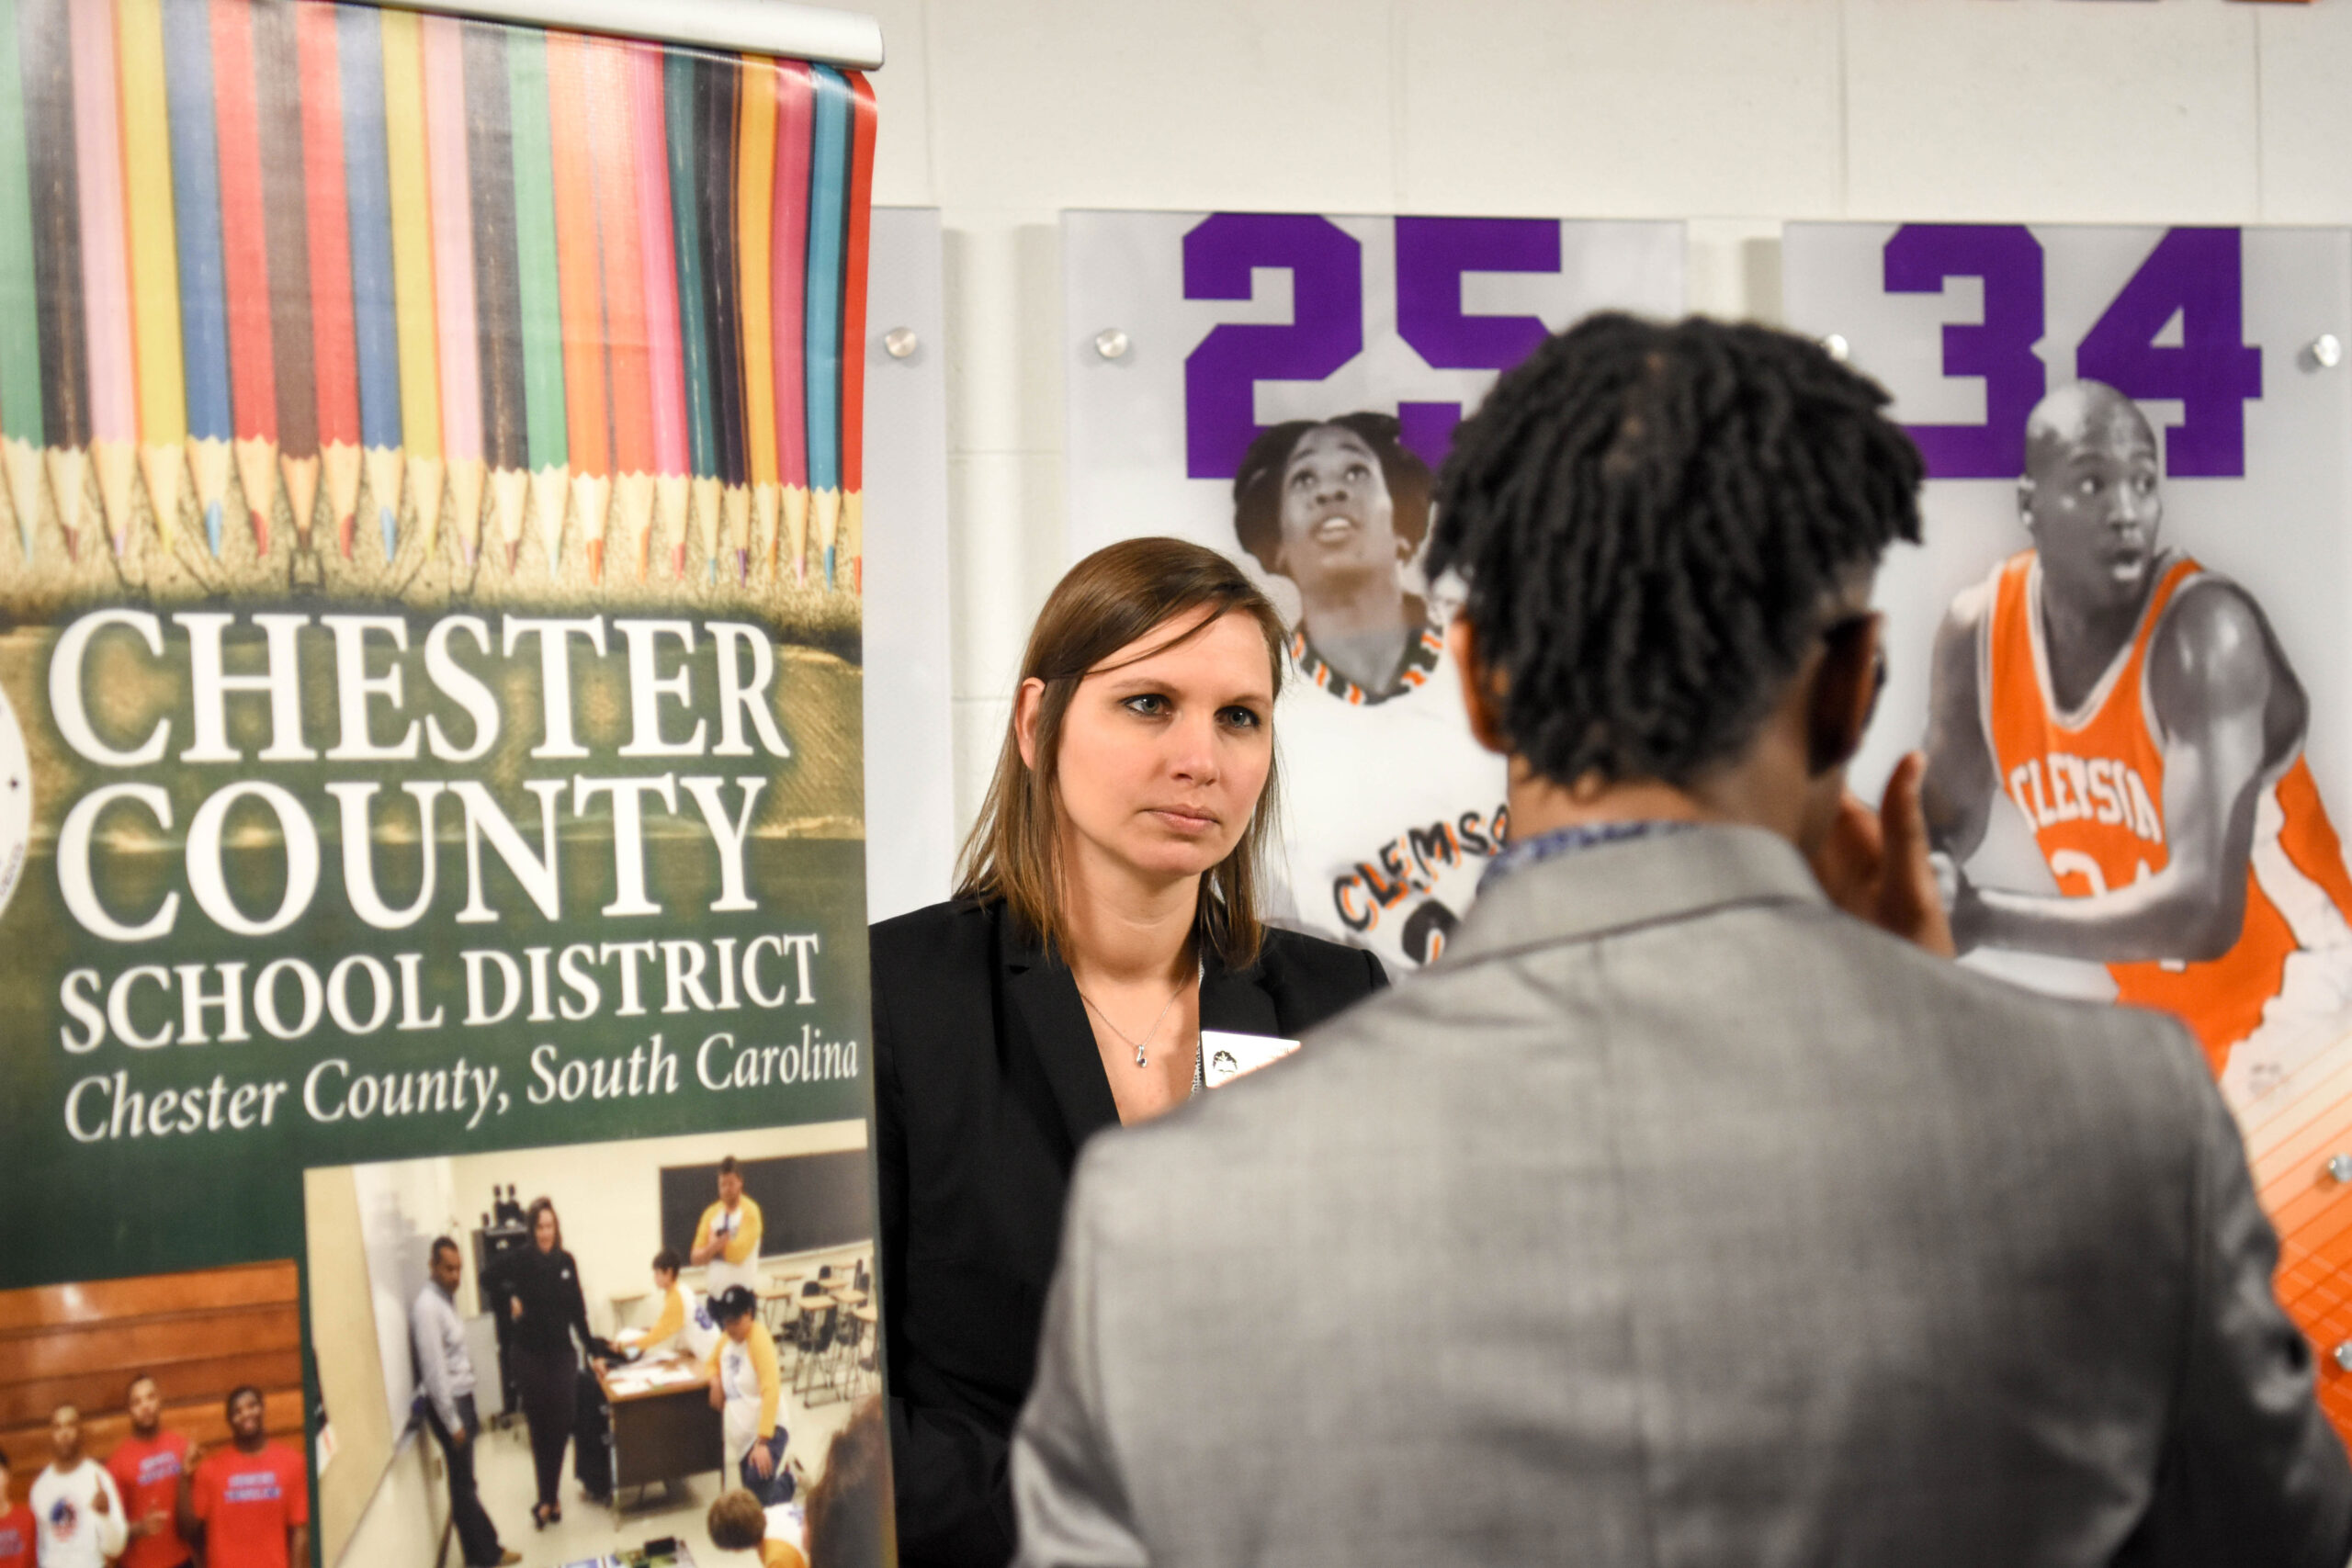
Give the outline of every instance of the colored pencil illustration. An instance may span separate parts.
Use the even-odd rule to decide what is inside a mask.
[[[812,519],[823,562],[823,581],[828,590],[835,586],[838,526],[841,505],[841,303],[846,236],[844,216],[849,175],[851,90],[839,71],[821,65],[812,67],[816,102],[812,142],[807,321],[806,378]]]
[[[71,51],[74,63],[74,153],[83,236],[82,258],[85,305],[85,326],[90,374],[91,460],[97,480],[104,525],[119,558],[127,552],[137,463],[136,375],[132,355],[129,258],[125,218],[116,41],[111,8],[82,1],[71,6]]]
[[[655,513],[639,538],[638,579],[648,576],[654,533],[673,528],[682,546],[687,528],[689,452],[684,378],[664,105],[665,54],[658,46],[633,46],[628,52],[632,94],[632,128],[643,273]]]
[[[165,43],[161,0],[118,0],[119,61],[127,225],[136,376],[139,463],[164,548],[175,547],[186,466],[187,426],[181,317]]]
[[[559,561],[570,478],[561,317],[545,40],[538,29],[516,28],[506,40],[518,266],[518,323],[522,344],[530,508],[537,521],[551,571]],[[514,570],[519,551],[510,540],[509,569]]]
[[[610,494],[611,445],[602,304],[604,288],[599,263],[590,124],[588,59],[592,41],[581,35],[550,31],[546,38],[560,317],[572,500],[585,540],[601,539]]]
[[[302,554],[311,551],[320,477],[320,438],[312,304],[314,282],[309,250],[308,191],[304,159],[296,0],[251,0],[256,102],[269,273],[273,284],[269,300],[280,472],[295,533],[294,548]]]
[[[736,222],[738,187],[735,163],[741,75],[737,62],[726,57],[704,56],[697,59],[697,142],[699,152],[698,224],[712,364],[713,419],[719,477],[723,485],[723,535],[726,546],[741,554],[747,549],[750,525],[739,233]],[[712,549],[707,573],[716,579],[719,550]]]
[[[509,77],[503,25],[470,20],[461,25],[474,238],[473,254],[481,380],[481,423],[489,479],[492,538],[503,547],[510,572],[517,557],[528,498],[526,403]]]
[[[851,592],[862,594],[864,391],[866,357],[865,329],[872,187],[878,109],[870,83],[863,73],[845,73],[854,96],[844,287],[842,306],[842,508],[840,545],[849,565]]]
[[[26,116],[46,470],[68,554],[78,558],[91,423],[78,184],[76,176],[70,0],[19,0],[17,14]]]
[[[690,527],[682,531],[675,547],[673,571],[684,576],[689,534],[699,539],[707,557],[715,557],[718,546],[719,480],[713,407],[712,347],[702,276],[698,209],[696,59],[689,51],[663,51],[665,129],[673,240],[675,289],[678,299],[692,484]]]
[[[862,589],[864,308],[876,114],[865,77],[829,67],[329,0],[7,0],[0,8],[0,490],[28,564],[59,541],[87,573],[85,535],[95,517],[127,583],[257,584],[237,565],[225,583],[180,547],[183,506],[200,513],[208,552],[244,561],[224,525],[232,489],[242,495],[257,559],[291,516],[288,588],[300,589],[322,509],[349,560],[363,513],[375,518],[386,564],[435,560],[447,523],[470,571],[490,529],[513,576],[535,531],[560,576],[570,527],[594,582],[620,550],[643,583],[660,554],[674,578],[747,591],[757,574]],[[142,492],[156,533],[143,544]]]
[[[247,0],[214,0],[211,10],[215,115],[218,136],[235,460],[258,556],[268,556],[277,491],[277,408],[266,214],[254,55],[253,8]]]
[[[813,85],[808,67],[800,62],[778,62],[774,84],[777,98],[775,174],[772,247],[773,281],[772,313],[775,423],[781,491],[781,516],[777,543],[780,559],[788,560],[795,582],[805,586],[808,571],[807,546],[809,501],[805,386],[806,285],[811,141],[814,111]]]
[[[42,457],[45,445],[39,292],[34,249],[35,233],[28,157],[25,76],[19,44],[20,13],[0,19],[0,466],[27,563],[34,558],[36,530],[43,507]]]
[[[654,487],[652,412],[640,203],[634,156],[632,45],[598,39],[589,46],[588,67],[592,101],[603,107],[592,120],[600,246],[602,254],[615,476],[611,514],[619,520],[621,542],[640,560],[650,525]],[[591,578],[602,579],[605,539],[591,534],[590,555]]]
[[[347,556],[360,488],[362,454],[352,261],[352,229],[348,203],[337,17],[341,7],[302,3],[293,7],[300,60],[299,82],[315,412],[319,460],[335,538]]]
[[[764,57],[744,56],[737,73],[741,85],[737,195],[746,448],[752,508],[751,536],[763,560],[774,554],[779,492],[775,417],[772,246],[775,202],[777,101],[773,78],[776,67]],[[739,547],[736,564],[740,581],[748,581],[750,552]]]
[[[385,100],[384,28],[376,10],[345,5],[335,8],[345,187],[351,229],[350,254],[356,372],[367,489],[377,514],[386,562],[395,558],[403,468],[401,350],[396,299]],[[346,559],[352,555],[354,519],[339,518],[340,547]]]
[[[180,351],[185,378],[188,464],[210,554],[219,558],[223,547],[223,522],[234,434],[218,142],[215,125],[211,23],[209,0],[161,0],[179,291]],[[151,497],[164,513],[151,476]]]
[[[416,13],[388,9],[380,12],[392,265],[407,484],[426,559],[437,549],[445,482],[441,427],[435,287],[428,187],[422,26]]]
[[[463,558],[470,568],[479,551],[486,468],[483,457],[480,360],[473,264],[462,22],[453,17],[427,15],[421,22],[427,172],[433,250],[443,454],[447,463],[452,514]]]

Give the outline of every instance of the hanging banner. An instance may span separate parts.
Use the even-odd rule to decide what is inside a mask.
[[[875,100],[854,71],[362,6],[266,0],[0,0],[0,1136],[12,1173],[0,1217],[0,1443],[29,1485],[59,1406],[76,1407],[91,1457],[143,1430],[129,1374],[155,1371],[163,1429],[234,1453],[233,1385],[259,1392],[270,1440],[310,1451],[322,1562],[399,1560],[377,1482],[409,1450],[412,1323],[439,1234],[462,1254],[461,1316],[521,1303],[488,1269],[517,1231],[488,1179],[554,1201],[595,1339],[608,1348],[664,1239],[665,1172],[740,1155],[775,1195],[864,1140],[869,1111],[860,731],[861,353]],[[850,1278],[872,1238],[870,1167],[849,1197],[827,1165],[821,1225],[769,1220],[766,1258],[803,1247]],[[123,1325],[186,1306],[243,1314],[185,1367]],[[504,1335],[476,1349],[482,1415],[500,1410]],[[571,1558],[626,1545],[609,1515],[599,1543],[572,1525]],[[807,1478],[823,1468],[820,1421],[790,1451]],[[845,1416],[861,1366],[829,1369]],[[596,1486],[583,1424],[576,1475]]]
[[[1464,412],[1544,336],[1600,308],[1675,316],[1683,310],[1683,229],[1679,223],[1223,213],[1076,212],[1064,216],[1070,539],[1073,558],[1123,536],[1172,534],[1232,554],[1266,587],[1292,626],[1291,661],[1275,724],[1283,779],[1287,880],[1276,895],[1278,921],[1373,950],[1398,975],[1437,958],[1506,831],[1503,762],[1470,739],[1442,632],[1451,610],[1419,570],[1435,472]]]
[[[2342,609],[2352,577],[2352,381],[2339,363],[2352,327],[2352,235],[2346,231],[1811,224],[1787,231],[1783,270],[1790,325],[1847,344],[1855,364],[1885,384],[1928,463],[1924,547],[1898,549],[1880,576],[1891,679],[1856,781],[1872,788],[1905,749],[1926,747],[1931,818],[1968,961],[2033,986],[2171,1010],[2195,1033],[2244,1129],[2262,1197],[2284,1240],[2278,1294],[2320,1351],[2321,1399],[2340,1429],[2352,1434],[2352,1377],[2335,1354],[2352,1336],[2344,1186],[2326,1165],[2352,1133],[2352,893],[2339,834],[2352,804],[2352,639]]]

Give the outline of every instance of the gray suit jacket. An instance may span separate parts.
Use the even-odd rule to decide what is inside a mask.
[[[2031,1565],[2160,1563],[2342,1567],[2352,1550],[2352,1468],[2314,1405],[2310,1353],[2270,1291],[2276,1241],[2256,1206],[2234,1128],[2186,1032],[2154,1014],[2042,999],[1928,956],[1832,909],[1789,845],[1757,830],[1713,828],[1582,852],[1521,870],[1481,898],[1439,965],[1316,1032],[1305,1051],[1166,1120],[1091,1143],[1076,1179],[1035,1389],[1014,1440],[1023,1562],[1039,1564],[1434,1563]]]

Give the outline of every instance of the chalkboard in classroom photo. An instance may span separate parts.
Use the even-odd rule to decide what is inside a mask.
[[[746,1195],[761,1206],[764,1228],[760,1252],[769,1258],[872,1241],[875,1230],[869,1166],[863,1150],[744,1160],[738,1163]],[[718,1163],[662,1168],[660,1172],[662,1244],[684,1258],[690,1253],[700,1217],[717,1197]]]

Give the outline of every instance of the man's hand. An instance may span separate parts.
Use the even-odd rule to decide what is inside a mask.
[[[762,1442],[754,1445],[750,1451],[750,1461],[755,1472],[763,1480],[772,1477],[775,1468],[775,1460],[767,1443]]]
[[[524,1316],[524,1306],[520,1296],[509,1297],[512,1320],[519,1321]]]
[[[455,1427],[448,1428],[448,1437],[453,1447],[465,1447],[469,1439],[468,1430],[461,1421]]]
[[[96,1488],[91,1506],[93,1513],[102,1517],[112,1513],[107,1489],[102,1484]]]
[[[1826,838],[1812,857],[1813,871],[1832,901],[1842,909],[1940,956],[1954,957],[1957,950],[1929,854],[1929,841],[1919,795],[1926,761],[1921,753],[1907,753],[1893,771],[1877,811],[1849,793]]]
[[[725,1399],[722,1384],[715,1374],[708,1382],[710,1403],[713,1409],[724,1412]]]

